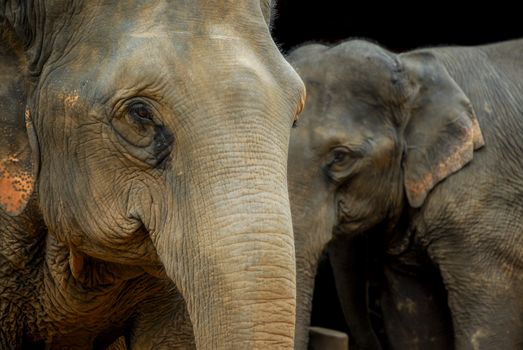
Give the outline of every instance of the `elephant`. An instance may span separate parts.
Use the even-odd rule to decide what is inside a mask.
[[[293,348],[296,300],[294,243],[286,177],[289,133],[304,103],[304,84],[270,37],[272,0],[256,0],[215,2],[200,0],[153,1],[1,0],[0,9],[0,349],[41,348],[99,349],[108,346],[123,335],[128,348],[170,348],[177,345],[177,319],[188,313],[197,349],[246,348]]]
[[[297,296],[296,349],[306,347],[314,277],[319,257],[325,250],[329,256],[342,309],[357,349],[514,349],[523,346],[523,220],[523,158],[523,39],[474,47],[444,47],[420,49],[398,54],[364,40],[348,40],[333,46],[311,43],[295,49],[287,57],[305,83],[308,97],[298,128],[291,132],[288,173],[296,252]],[[379,336],[379,325],[368,315],[373,300],[368,285],[376,286],[375,296],[385,336]]]

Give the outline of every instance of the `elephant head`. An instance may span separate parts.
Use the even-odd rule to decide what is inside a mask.
[[[293,51],[289,59],[307,85],[308,97],[300,126],[292,132],[289,156],[289,186],[295,236],[298,280],[297,347],[306,343],[306,328],[309,321],[311,296],[318,257],[333,235],[333,228],[339,237],[353,237],[368,232],[384,223],[386,228],[394,228],[405,208],[419,208],[436,185],[471,161],[475,150],[483,145],[483,139],[471,103],[443,66],[431,53],[421,52],[396,55],[368,42],[360,41],[349,41],[331,48],[321,45],[308,45]]]
[[[286,166],[290,129],[303,101],[304,89],[301,80],[279,52],[269,33],[270,1],[215,2],[203,1],[38,1],[2,1],[2,54],[13,56],[12,65],[18,76],[6,90],[12,98],[2,97],[0,149],[0,208],[15,220],[28,203],[36,202],[49,234],[68,248],[71,273],[79,279],[88,259],[142,268],[155,275],[164,273],[175,282],[187,302],[198,348],[255,348],[273,346],[292,347],[294,332],[295,294],[294,245],[287,189]]]

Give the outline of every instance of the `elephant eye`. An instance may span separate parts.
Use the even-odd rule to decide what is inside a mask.
[[[134,157],[150,166],[156,166],[162,163],[170,153],[174,139],[174,135],[161,121],[161,115],[154,106],[140,98],[139,100],[131,101],[126,105],[111,119],[111,123],[118,137],[120,144],[124,146],[126,154]]]
[[[133,104],[129,107],[129,113],[134,120],[141,122],[153,121],[153,114],[150,110],[144,103],[138,102]]]
[[[353,173],[355,164],[358,162],[358,159],[364,157],[359,151],[347,148],[346,146],[338,146],[330,151],[327,160],[326,165],[324,169],[328,178],[336,183],[340,183],[346,180]]]
[[[336,150],[333,152],[332,159],[332,164],[344,162],[343,161],[347,158],[348,154],[349,153],[344,150]]]
[[[335,147],[330,153],[329,160],[328,164],[330,168],[343,166],[343,164],[347,162],[349,160],[351,153],[351,151],[345,147]]]

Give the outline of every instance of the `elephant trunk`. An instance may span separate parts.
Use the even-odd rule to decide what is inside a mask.
[[[307,349],[309,338],[309,330],[315,279],[318,265],[321,256],[332,236],[331,232],[335,221],[335,217],[331,206],[325,204],[334,202],[332,198],[319,196],[315,199],[311,194],[315,191],[326,193],[308,185],[309,182],[300,177],[305,171],[306,164],[300,169],[296,168],[296,162],[294,162],[294,171],[289,171],[289,190],[294,230],[296,257],[297,308],[296,315],[295,349],[302,350]],[[294,161],[291,156],[289,161]]]
[[[319,258],[318,257],[302,256],[298,255],[296,258],[297,272],[297,299],[295,341],[295,350],[304,350],[308,348],[309,334],[309,330],[312,307],[312,300],[313,296],[316,272]]]
[[[274,227],[267,218],[254,218],[249,216],[255,223],[231,222],[229,229],[215,232],[223,237],[212,252],[194,252],[201,263],[194,263],[200,270],[195,280],[184,281],[182,289],[187,301],[188,309],[193,323],[197,349],[220,349],[224,348],[239,349],[255,349],[292,348],[294,331],[295,303],[295,282],[292,253],[293,249],[292,242]],[[224,220],[237,220],[236,215]]]
[[[243,129],[244,140],[249,140],[249,145],[226,138],[225,134],[205,150],[199,150],[193,159],[191,173],[176,175],[188,177],[179,182],[185,187],[175,192],[184,194],[176,199],[178,217],[172,218],[155,243],[157,251],[169,277],[174,280],[186,300],[198,349],[260,349],[293,348],[295,313],[295,269],[294,244],[286,181],[285,148],[276,142],[258,137],[259,143],[252,145],[255,136]],[[264,152],[255,150],[264,147]]]

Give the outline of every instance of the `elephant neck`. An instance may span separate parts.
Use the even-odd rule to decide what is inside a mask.
[[[0,210],[0,315],[0,327],[2,335],[9,335],[13,338],[8,340],[14,348],[18,348],[20,333],[27,326],[27,322],[37,313],[32,302],[38,298],[38,290],[42,280],[43,252],[47,230],[39,214],[33,205],[33,199],[21,214],[16,216],[10,216]]]
[[[406,272],[417,273],[430,269],[433,265],[427,253],[426,245],[423,238],[426,227],[423,215],[420,210],[409,208],[402,216],[395,226],[385,234],[386,262],[389,266],[395,266],[396,269],[400,269]]]
[[[160,293],[165,289],[165,281],[145,273],[143,269],[104,262],[85,256],[81,256],[81,267],[77,266],[79,273],[78,277],[73,276],[71,268],[71,248],[57,241],[45,225],[37,208],[31,205],[19,216],[13,217],[0,212],[0,308],[0,329],[13,335],[12,342],[24,339],[24,344],[30,346],[47,343],[59,348],[80,347],[92,348],[93,338],[123,329],[137,305],[153,295]]]
[[[151,276],[141,269],[104,262],[85,256],[75,258],[83,260],[79,276],[74,276],[71,269],[71,248],[57,241],[53,234],[47,234],[45,241],[38,281],[36,284],[37,296],[28,302],[35,309],[34,316],[27,320],[27,330],[31,338],[48,343],[50,342],[58,348],[69,348],[70,344],[81,344],[87,348],[93,347],[93,340],[108,334],[121,334],[127,325],[138,305],[148,298],[163,291],[167,282]]]
[[[4,281],[13,279],[28,278],[34,280],[42,261],[42,252],[47,234],[47,229],[40,213],[35,204],[35,200],[31,199],[26,208],[20,215],[12,216],[0,211],[0,262],[0,280]]]

